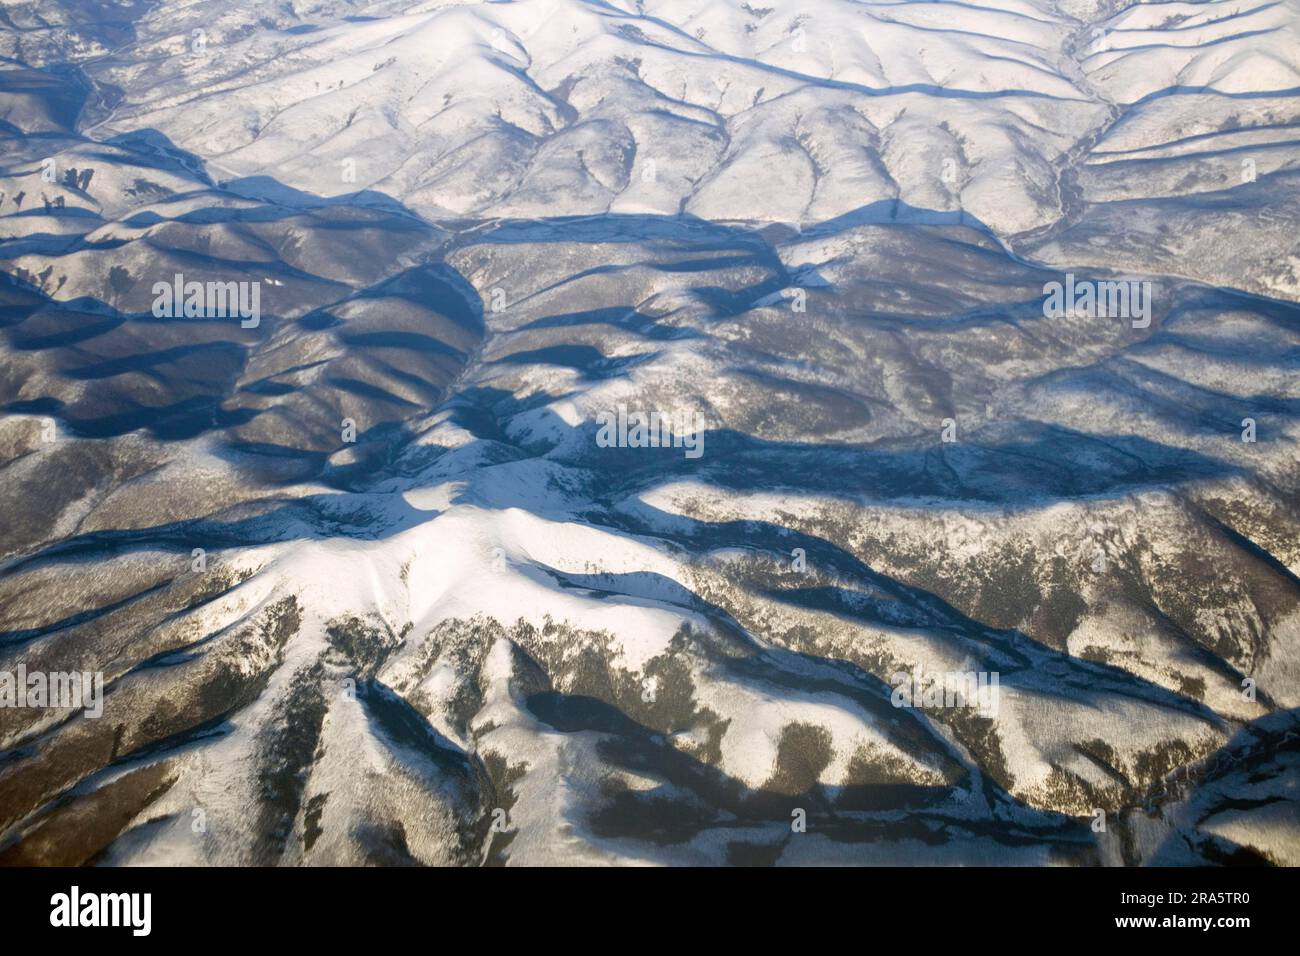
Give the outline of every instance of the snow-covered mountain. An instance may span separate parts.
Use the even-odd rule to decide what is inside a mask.
[[[294,2],[41,0],[0,9],[0,490],[0,673],[103,672],[103,718],[0,706],[0,861],[11,863],[1070,863],[1300,862],[1300,453],[1300,147],[1300,3],[806,2]],[[896,676],[926,673],[997,675],[996,706],[899,705]],[[257,289],[259,314],[159,315],[159,290],[176,278]],[[1124,285],[1126,310],[1053,315],[1044,300],[1052,286]],[[677,445],[636,448],[627,410],[673,420]]]

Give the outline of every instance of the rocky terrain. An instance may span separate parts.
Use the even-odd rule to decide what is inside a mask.
[[[1300,48],[1300,3],[999,1],[988,3],[686,0],[236,3],[55,0],[0,9],[0,672],[103,672],[105,715],[0,706],[0,864],[1300,864]],[[1067,276],[1150,283],[1148,323],[1112,315],[1046,316],[1044,289]],[[260,316],[158,316],[155,285],[176,277],[257,285]],[[698,458],[677,447],[606,447],[598,423],[621,406],[702,422]],[[996,673],[997,707],[895,706],[896,674]]]

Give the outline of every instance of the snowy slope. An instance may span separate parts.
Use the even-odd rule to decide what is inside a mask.
[[[776,863],[1119,864],[1297,860],[1295,722],[1300,700],[1300,332],[1296,124],[1300,4],[1028,2],[432,2],[337,0],[282,6],[165,2],[4,4],[0,31],[0,490],[20,506],[0,530],[0,668],[102,670],[109,689],[102,721],[0,708],[0,862],[225,864]],[[152,285],[180,272],[199,280],[261,282],[261,323],[154,317]],[[1152,321],[1044,315],[1044,285],[1069,273],[1151,282]],[[704,452],[602,446],[597,422],[620,406],[700,415]],[[892,675],[916,670],[998,673],[997,712],[893,705]]]
[[[1255,103],[1261,94],[1300,87],[1294,0],[1234,15],[1228,2],[1137,7],[1090,23],[1051,3],[974,7],[927,3],[777,2],[767,6],[709,2],[598,4],[565,0],[527,0],[509,4],[378,4],[357,24],[330,10],[256,31],[224,2],[197,3],[144,18],[135,46],[91,71],[128,92],[106,129],[156,128],[229,176],[269,175],[295,187],[330,196],[364,186],[401,198],[424,215],[528,216],[604,212],[691,213],[705,218],[817,223],[866,207],[965,212],[1004,236],[1040,229],[1070,213],[1058,179],[1121,129],[1151,146],[1179,136],[1161,124],[1159,91],[1218,96],[1213,110],[1177,108],[1178,113],[1229,131],[1263,128],[1253,140],[1265,172],[1289,164],[1273,146],[1290,140]],[[185,52],[193,29],[207,31],[204,51]],[[349,159],[356,163],[354,181],[340,173]]]

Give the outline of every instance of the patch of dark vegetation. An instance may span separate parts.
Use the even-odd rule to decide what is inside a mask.
[[[774,866],[785,847],[784,842],[764,843],[755,843],[740,841],[728,841],[727,846],[727,860],[730,865],[748,867],[767,867]]]
[[[1060,812],[1078,816],[1089,816],[1097,808],[1113,813],[1130,804],[1125,795],[1128,791],[1122,786],[1101,788],[1066,768],[1052,766],[1048,772],[1047,779],[1034,794],[1034,802],[1051,807]]]
[[[511,629],[510,638],[535,657],[554,685],[566,694],[595,698],[619,709],[634,721],[665,734],[675,734],[693,728],[699,715],[694,705],[695,685],[685,653],[691,635],[684,630],[675,635],[666,651],[647,662],[641,676],[616,665],[619,654],[614,636],[606,632],[585,631],[554,620],[547,616],[540,630],[521,620]]]
[[[318,838],[323,834],[320,822],[329,794],[324,792],[315,795],[307,802],[304,813],[304,853],[310,853]]]
[[[1061,652],[1066,652],[1068,637],[1076,628],[1089,608],[1080,591],[1079,573],[1063,555],[1055,555],[1043,570],[1045,578],[1040,601],[1025,625],[1025,631],[1031,637]]]
[[[996,553],[984,555],[974,574],[962,584],[968,601],[962,609],[971,617],[996,629],[1007,629],[1019,627],[1026,623],[1044,599],[1038,580],[1038,569],[1034,554],[1028,550],[1020,551],[1005,546]]]
[[[923,782],[915,770],[902,757],[882,751],[879,747],[858,747],[850,759],[843,784],[831,789],[835,809],[845,811],[882,811],[904,809],[918,809],[947,799],[955,788],[948,786],[936,786]]]
[[[1016,783],[1008,767],[1002,751],[1000,738],[997,732],[995,720],[983,716],[968,708],[949,708],[935,713],[945,721],[957,739],[979,765],[985,774],[1004,790],[1010,792]]]
[[[298,632],[301,622],[301,611],[295,596],[290,595],[270,605],[260,617],[255,628],[240,631],[232,648],[222,656],[231,666],[222,667],[211,679],[200,686],[198,696],[204,713],[226,713],[241,708],[256,699],[264,688],[288,641]],[[250,661],[268,660],[269,666],[260,671],[256,679],[250,682],[244,677],[242,668]]]
[[[633,722],[663,734],[680,735],[688,747],[686,732],[700,730],[700,756],[715,763],[720,757],[720,741],[726,725],[715,713],[695,706],[695,686],[688,654],[693,636],[685,627],[674,636],[665,652],[649,660],[639,674],[616,665],[619,654],[614,636],[604,631],[587,631],[546,617],[541,628],[522,620],[507,628],[489,618],[443,621],[427,637],[416,668],[396,685],[399,692],[411,692],[438,662],[452,667],[457,679],[444,710],[454,727],[466,736],[469,720],[482,708],[483,692],[479,680],[484,656],[497,640],[506,639],[515,647],[516,683],[526,682],[528,694],[556,689],[567,697],[585,697],[614,707]],[[417,690],[412,699],[417,706],[432,708],[434,702],[421,700]]]
[[[1177,768],[1189,763],[1201,756],[1195,753],[1189,745],[1181,740],[1176,739],[1163,742],[1152,748],[1138,753],[1133,760],[1139,783],[1148,786],[1158,781]]]
[[[364,856],[365,864],[371,866],[394,866],[413,867],[422,865],[411,853],[408,845],[404,825],[399,821],[389,821],[384,823],[364,822],[353,828],[352,835]]]
[[[1253,848],[1232,844],[1220,837],[1203,841],[1198,848],[1201,854],[1208,862],[1221,866],[1233,866],[1270,867],[1276,864]]]
[[[319,661],[295,674],[287,694],[278,702],[275,715],[260,742],[257,774],[260,802],[255,858],[262,865],[276,862],[284,852],[302,801],[307,771],[315,758],[327,706],[322,687],[325,669]]]
[[[783,726],[778,743],[775,770],[763,788],[768,792],[788,796],[808,794],[819,785],[819,779],[834,757],[831,734],[825,728],[810,724],[795,722]]]
[[[504,636],[504,630],[497,622],[477,618],[471,621],[452,619],[441,621],[427,636],[418,649],[415,666],[411,671],[403,673],[393,687],[418,709],[426,713],[438,709],[454,730],[463,738],[469,737],[468,724],[484,704],[479,679],[484,656],[498,637]],[[447,666],[454,675],[454,685],[436,701],[419,690],[418,686],[438,663]]]
[[[354,668],[357,679],[370,679],[393,650],[401,644],[401,638],[390,631],[386,625],[381,628],[356,616],[349,616],[329,622],[326,627],[327,640],[331,647],[342,659],[333,662]]]
[[[1111,777],[1117,785],[1127,788],[1132,784],[1121,769],[1122,763],[1117,753],[1107,742],[1099,738],[1095,738],[1091,740],[1075,743],[1074,749],[1086,757]]]
[[[480,835],[479,845],[488,844],[483,859],[484,866],[503,866],[509,859],[507,850],[518,832],[510,828],[509,815],[519,798],[513,787],[527,773],[526,763],[510,764],[505,757],[493,750],[481,753],[481,759],[491,785],[484,807],[486,812],[477,825]],[[496,826],[500,820],[505,820],[505,829]]]
[[[255,572],[252,568],[235,570],[219,567],[212,569],[199,577],[197,585],[187,596],[184,610],[191,610],[220,596],[252,577]]]
[[[1206,689],[1205,679],[1179,674],[1179,694],[1203,703]]]
[[[0,866],[79,866],[92,862],[123,830],[132,820],[165,793],[176,782],[175,766],[169,761],[162,761],[131,772],[93,791],[61,801],[36,824],[0,853]]]

